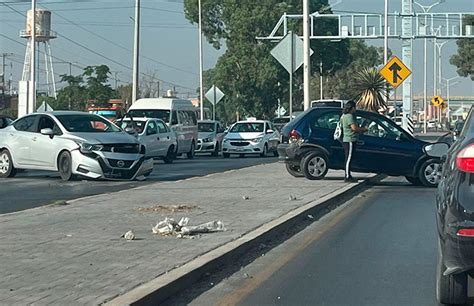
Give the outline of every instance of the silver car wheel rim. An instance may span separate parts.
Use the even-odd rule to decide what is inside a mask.
[[[8,172],[10,165],[10,163],[8,155],[5,153],[3,153],[0,158],[0,173],[5,174]]]
[[[441,178],[441,165],[438,163],[431,163],[425,168],[424,172],[424,176],[427,181],[431,184],[438,184]]]
[[[326,163],[324,159],[318,156],[311,159],[308,164],[308,170],[311,175],[315,177],[319,177],[320,176],[325,172],[326,168]]]

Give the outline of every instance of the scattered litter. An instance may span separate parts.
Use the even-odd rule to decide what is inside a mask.
[[[244,195],[242,198],[245,200],[249,200],[251,198],[247,195]]]
[[[142,212],[146,212],[167,213],[171,213],[188,212],[195,209],[198,209],[199,207],[195,205],[191,205],[181,204],[179,205],[172,205],[166,206],[162,205],[158,205],[151,207],[145,207],[135,208],[135,211]]]
[[[315,219],[313,218],[315,217],[310,214],[309,214],[306,216],[310,219]]]
[[[243,275],[245,279],[252,278],[248,273],[244,273],[244,275]]]
[[[276,298],[279,300],[282,298],[279,296]]]
[[[289,198],[290,201],[294,201],[297,200],[297,197],[292,195],[290,195]]]
[[[134,240],[135,238],[135,236],[134,234],[131,230],[127,232],[120,237],[123,238],[127,240]]]
[[[165,220],[158,222],[152,229],[153,234],[159,234],[163,236],[174,235],[178,238],[184,238],[191,235],[202,233],[207,233],[211,232],[224,231],[226,230],[222,221],[213,221],[194,226],[188,226],[189,220],[191,220],[187,217],[182,217],[178,223],[174,219],[166,217]]]
[[[71,234],[67,234],[66,237],[72,237],[72,235]]]
[[[214,286],[214,283],[212,282],[209,284],[212,286]]]

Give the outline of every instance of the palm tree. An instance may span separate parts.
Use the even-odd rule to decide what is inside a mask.
[[[365,68],[361,71],[355,74],[355,80],[353,88],[357,94],[356,99],[358,108],[360,108],[368,111],[377,112],[382,109],[385,110],[387,106],[385,97],[387,97],[387,93],[386,84],[384,79],[379,73],[376,68]]]

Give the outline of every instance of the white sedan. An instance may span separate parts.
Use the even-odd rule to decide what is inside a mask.
[[[262,157],[266,157],[269,152],[273,152],[274,156],[278,156],[277,147],[279,143],[280,133],[274,129],[270,121],[265,120],[249,120],[245,121],[240,121],[234,124],[229,130],[223,141],[223,148],[222,150],[224,158],[228,158],[232,154],[238,154],[242,156],[246,154],[258,154]]]
[[[176,133],[170,130],[170,129],[164,121],[159,119],[135,118],[131,119],[127,118],[126,119],[118,120],[117,123],[122,129],[133,128],[135,135],[138,139],[146,148],[146,157],[159,158],[163,159],[165,163],[172,163],[176,157],[177,143]]]

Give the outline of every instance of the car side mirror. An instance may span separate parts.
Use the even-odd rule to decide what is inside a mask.
[[[442,157],[447,155],[449,148],[449,144],[445,143],[440,142],[440,143],[429,144],[425,146],[424,146],[423,150],[428,156],[433,157],[442,158]]]
[[[266,134],[270,134],[274,133],[274,130],[270,129],[269,128],[266,132]]]
[[[54,136],[54,131],[50,128],[43,128],[45,129],[41,129],[40,133],[43,135],[50,136],[50,137]]]

